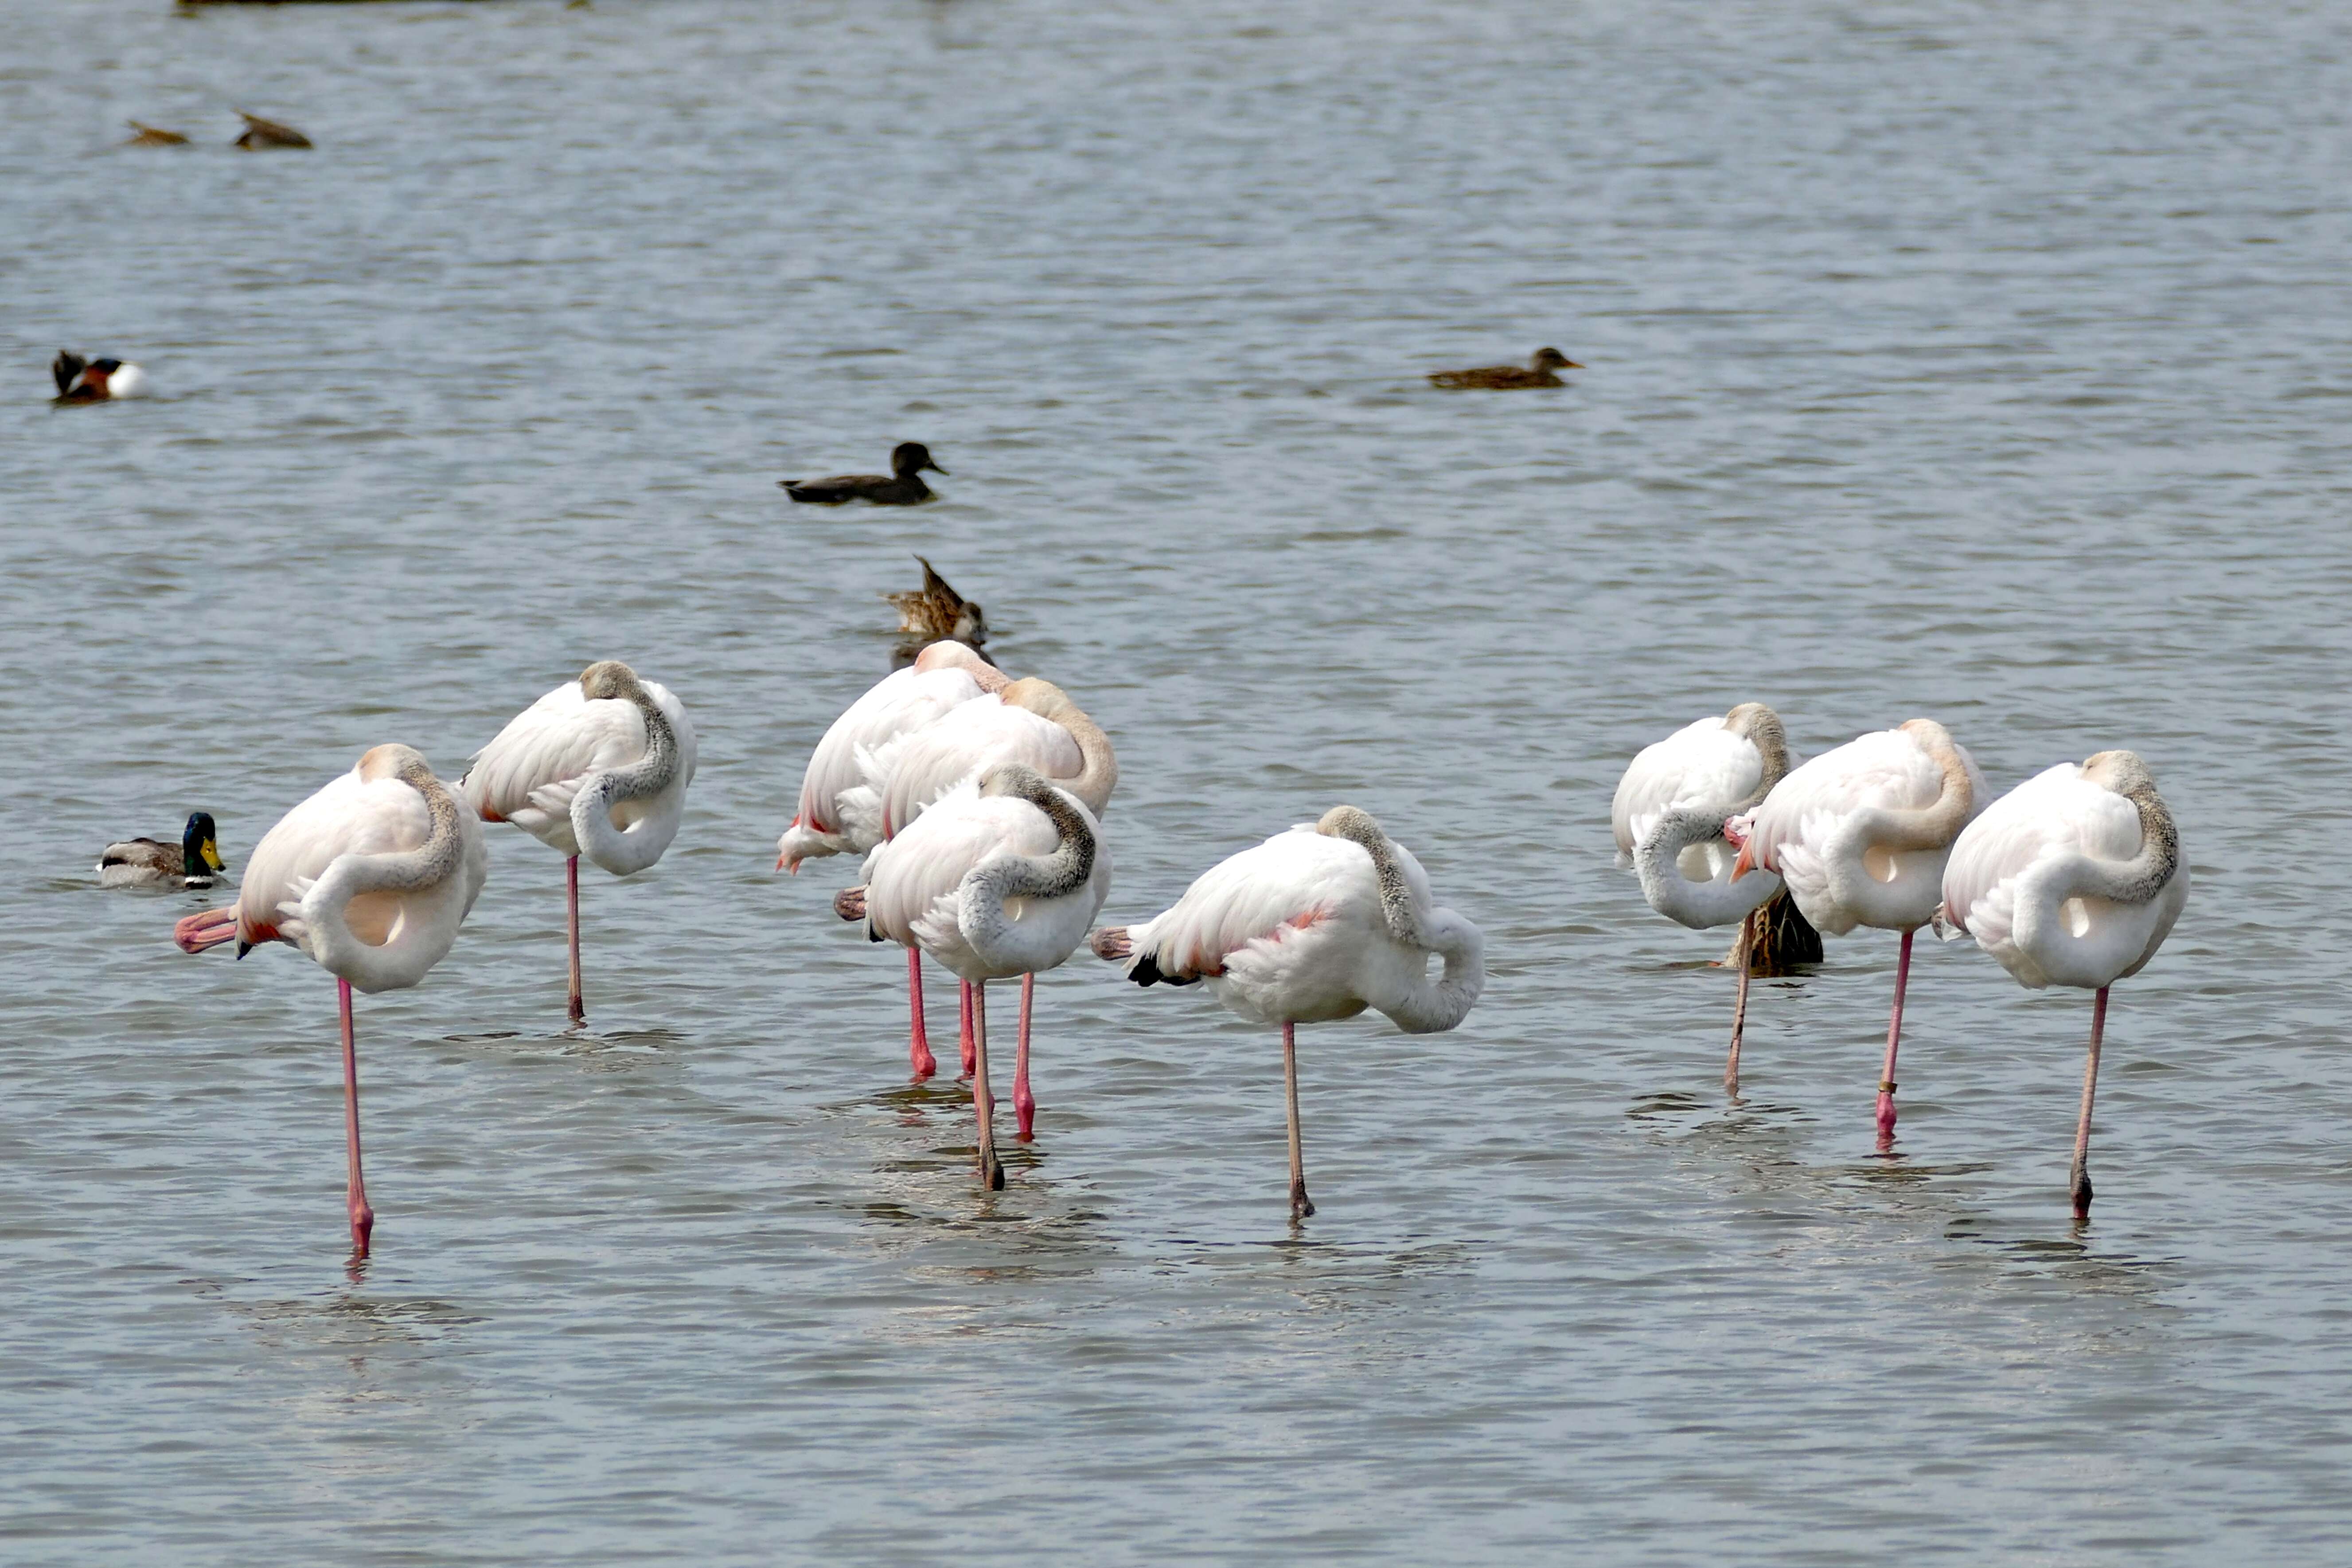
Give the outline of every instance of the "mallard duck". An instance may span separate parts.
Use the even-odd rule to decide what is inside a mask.
[[[1535,352],[1528,367],[1495,366],[1433,373],[1427,377],[1433,386],[1449,389],[1512,389],[1554,387],[1565,384],[1554,372],[1566,368],[1585,368],[1549,345]]]
[[[925,574],[921,590],[882,595],[900,615],[901,647],[909,659],[923,647],[938,641],[954,641],[979,650],[988,638],[982,606],[963,598],[940,575],[926,558],[916,556]]]
[[[176,885],[193,889],[215,886],[225,867],[216,845],[215,822],[209,814],[199,811],[189,816],[181,843],[176,845],[146,837],[108,845],[96,867],[102,887],[164,887]]]
[[[924,444],[905,441],[893,449],[891,463],[894,476],[846,475],[809,481],[790,479],[777,481],[797,503],[838,504],[854,500],[886,505],[917,505],[934,499],[934,493],[919,476],[924,468],[948,475],[948,471],[935,463]]]
[[[61,349],[51,365],[59,402],[89,402],[143,396],[149,393],[148,377],[141,367],[110,357],[90,360]]]
[[[136,146],[177,146],[188,144],[189,139],[182,134],[131,120],[126,122],[137,132],[124,145]]]
[[[314,145],[304,134],[290,126],[261,118],[242,110],[236,110],[247,127],[231,145],[245,150],[289,149],[310,149]]]

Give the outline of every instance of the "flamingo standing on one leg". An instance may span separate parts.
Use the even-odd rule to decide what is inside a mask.
[[[1890,1146],[1895,1123],[1895,1074],[1907,975],[1915,932],[1932,917],[1940,895],[1940,879],[1951,844],[1990,794],[1972,757],[1936,721],[1916,718],[1895,729],[1867,733],[1790,771],[1754,811],[1726,825],[1726,835],[1743,847],[1733,868],[1734,880],[1757,868],[1780,875],[1802,914],[1823,933],[1841,936],[1862,924],[1902,932],[1900,955],[1875,1116],[1881,1148]]]
[[[193,953],[236,940],[240,958],[256,944],[275,940],[298,947],[336,976],[346,1093],[347,1201],[354,1251],[368,1255],[374,1215],[364,1194],[352,997],[353,988],[371,994],[415,985],[447,952],[486,879],[487,858],[479,826],[436,776],[422,755],[405,745],[385,744],[365,752],[352,773],[338,777],[287,814],[252,851],[236,904],[188,916],[176,923],[175,941]]]
[[[508,723],[474,758],[459,786],[469,807],[488,822],[510,822],[567,856],[568,1016],[574,1026],[585,1025],[580,946],[578,859],[583,853],[615,877],[630,875],[657,863],[676,836],[697,758],[696,737],[682,704],[667,687],[640,679],[625,663],[604,659],[550,692]]]
[[[778,868],[796,874],[803,859],[868,851],[882,838],[879,794],[867,781],[861,760],[907,733],[933,722],[952,709],[1009,685],[1009,678],[961,642],[937,642],[922,649],[910,668],[897,670],[866,692],[834,721],[813,752],[803,776],[795,816],[779,842]],[[929,1077],[937,1068],[929,1047],[923,1012],[919,948],[908,948],[911,1068],[918,1077]]]
[[[2070,1182],[2075,1216],[2087,1219],[2093,1192],[2086,1167],[2093,1103],[2110,985],[2142,970],[2161,945],[2185,904],[2190,879],[2172,817],[2142,759],[2129,751],[2107,751],[2075,764],[2059,764],[2023,783],[1990,806],[1961,833],[1943,873],[1939,924],[1973,937],[2023,984],[2036,990],[2055,984],[2092,989],[2095,1004]]]
[[[972,987],[973,1091],[982,1179],[992,1190],[1004,1184],[992,1130],[992,1101],[986,1055],[985,983],[1018,974],[1025,981],[1016,1051],[1013,1099],[1023,1142],[1034,1134],[1034,1102],[1029,1086],[1029,979],[1065,962],[1080,944],[1108,891],[1112,864],[1093,813],[1074,793],[1056,786],[1024,763],[997,763],[947,794],[867,858],[867,884],[841,893],[835,907],[845,919],[865,919],[870,937],[923,949]]]
[[[1139,984],[1208,983],[1220,1002],[1245,1019],[1281,1026],[1290,1168],[1290,1207],[1294,1223],[1316,1212],[1305,1186],[1296,1070],[1295,1025],[1343,1018],[1375,1007],[1408,1034],[1439,1033],[1458,1026],[1479,997],[1486,977],[1481,931],[1454,910],[1434,906],[1425,872],[1408,850],[1391,840],[1370,813],[1344,805],[1223,861],[1195,880],[1174,906],[1144,924],[1097,931],[1089,942],[1097,957],[1126,963],[1126,974]],[[1433,952],[1444,958],[1443,976],[1433,984],[1426,970]]]
[[[1738,705],[1723,717],[1699,720],[1639,752],[1621,781],[1612,802],[1612,828],[1621,865],[1633,867],[1652,909],[1693,930],[1738,923],[1741,931],[1731,958],[1738,970],[1734,1017],[1725,1074],[1726,1088],[1736,1093],[1758,910],[1780,889],[1780,878],[1764,874],[1736,886],[1732,874],[1736,853],[1723,834],[1727,820],[1758,807],[1790,769],[1784,726],[1772,708],[1753,702]]]
[[[956,707],[932,722],[860,755],[868,788],[879,809],[879,832],[886,840],[918,818],[931,803],[993,764],[1015,762],[1031,767],[1056,785],[1066,788],[1100,818],[1119,776],[1115,754],[1106,733],[1059,686],[1031,677]],[[968,982],[961,988],[961,1045],[964,1072],[974,1069],[973,994]],[[1024,978],[1023,1008],[1033,1005],[1034,977]]]

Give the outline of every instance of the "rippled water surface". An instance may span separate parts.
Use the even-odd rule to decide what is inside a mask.
[[[226,7],[183,18],[154,0],[0,1],[0,470],[14,952],[0,1031],[0,1558],[30,1563],[1210,1562],[2328,1563],[2352,1556],[2344,851],[2352,23],[2339,7],[1696,5],[644,4]],[[995,1196],[974,1189],[968,1099],[906,1078],[898,965],[825,912],[850,867],[770,869],[809,745],[882,670],[916,550],[985,605],[1004,662],[1066,685],[1119,746],[1112,917],[1148,915],[1216,858],[1344,798],[1378,812],[1490,940],[1487,994],[1460,1031],[1405,1038],[1374,1016],[1302,1031],[1311,1222],[1287,1226],[1277,1043],[1191,993],[1138,992],[1084,957],[1040,986],[1037,1137]],[[1922,712],[1946,720],[1999,784],[2113,744],[2146,753],[2180,821],[2198,879],[2186,918],[2112,1015],[2088,1226],[2063,1193],[2088,998],[2024,993],[1973,947],[1926,945],[1913,976],[1898,1148],[1875,1158],[1869,1117],[1895,942],[1864,931],[1756,1000],[1741,1100],[1720,1090],[1727,937],[1668,925],[1610,863],[1608,792],[1640,744],[1745,698],[1776,703],[1805,752]],[[702,732],[702,768],[677,847],[645,877],[585,879],[589,1029],[563,1032],[561,861],[506,829],[472,922],[426,984],[359,1005],[377,1257],[346,1272],[332,984],[290,950],[185,959],[167,931],[201,897],[97,891],[99,846],[211,809],[235,865],[281,811],[379,740],[414,742],[449,773],[513,711],[593,658],[616,655],[680,691]],[[894,439],[926,439],[954,476],[918,511],[793,508],[774,479],[877,466]],[[1591,368],[1548,395],[1440,395],[1419,375],[1555,343]],[[152,402],[52,411],[43,366],[60,344],[142,361]],[[313,153],[232,153],[236,106],[297,123]],[[180,151],[120,149],[128,116],[194,134]]]

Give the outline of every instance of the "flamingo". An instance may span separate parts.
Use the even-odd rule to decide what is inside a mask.
[[[238,958],[261,942],[276,940],[299,948],[337,977],[348,1149],[347,1204],[354,1254],[368,1255],[374,1215],[367,1202],[362,1173],[352,1003],[353,988],[371,994],[416,985],[448,951],[487,879],[487,856],[479,826],[457,802],[420,753],[404,745],[384,743],[363,753],[352,772],[336,778],[287,814],[252,850],[236,903],[184,917],[174,926],[176,944],[192,954],[236,940]]]
[[[2093,1103],[2110,985],[2140,971],[2157,952],[2186,903],[2190,879],[2172,817],[2141,757],[2119,749],[2052,767],[1995,801],[1960,834],[1943,872],[1938,925],[1973,937],[2023,985],[2037,990],[2053,984],[2092,989],[2095,997],[2069,1185],[2076,1219],[2087,1219],[2093,1192],[2086,1167]]]
[[[919,817],[929,805],[961,782],[999,763],[1019,762],[1068,790],[1099,819],[1116,786],[1118,773],[1115,754],[1105,732],[1059,686],[1029,677],[957,706],[933,721],[860,755],[860,762],[871,797],[879,803],[879,836],[887,840]],[[972,993],[968,983],[961,988],[961,1049],[964,1072],[973,1070]],[[1034,978],[1024,978],[1024,1010],[1034,1005]]]
[[[1901,931],[1900,955],[1875,1116],[1881,1149],[1891,1146],[1895,1120],[1895,1073],[1907,974],[1916,931],[1935,913],[1943,868],[1954,839],[1990,795],[1975,761],[1938,722],[1916,718],[1895,729],[1868,733],[1805,763],[1783,777],[1758,808],[1726,824],[1727,837],[1742,847],[1733,870],[1734,881],[1758,868],[1780,874],[1801,912],[1824,934],[1843,935],[1859,924]]]
[[[1758,910],[1782,885],[1769,873],[1736,886],[1731,873],[1736,853],[1723,835],[1726,821],[1758,807],[1790,768],[1783,722],[1769,706],[1752,702],[1735,706],[1726,716],[1698,720],[1637,753],[1616,789],[1611,815],[1620,865],[1635,869],[1646,900],[1654,910],[1693,930],[1738,922],[1740,931],[1731,957],[1739,973],[1725,1079],[1727,1089],[1736,1092]]]
[[[1140,985],[1207,983],[1226,1008],[1253,1022],[1281,1026],[1290,1168],[1290,1210],[1294,1224],[1317,1212],[1306,1191],[1297,1083],[1295,1026],[1378,1009],[1407,1034],[1437,1033],[1457,1027],[1478,999],[1486,979],[1483,934],[1468,919],[1433,903],[1426,874],[1411,852],[1391,839],[1372,815],[1342,805],[1223,861],[1195,880],[1174,906],[1139,926],[1103,928],[1089,938],[1098,957],[1126,963],[1125,973]],[[1442,978],[1431,983],[1426,967],[1433,952],[1444,958]]]
[[[1034,1137],[1034,1102],[1028,1078],[1034,975],[1064,963],[1084,940],[1108,891],[1112,865],[1095,815],[1077,795],[1020,763],[998,763],[951,790],[867,858],[866,885],[843,891],[835,906],[844,919],[866,921],[869,937],[926,951],[970,986],[973,1097],[982,1180],[992,1190],[1004,1185],[992,1132],[992,1100],[986,1054],[985,985],[988,979],[1024,977],[1013,1096],[1023,1142]]]
[[[835,721],[814,750],[803,779],[796,814],[779,841],[777,868],[795,875],[803,860],[845,853],[866,854],[882,838],[879,795],[862,771],[861,758],[903,735],[934,721],[951,709],[1007,686],[1010,679],[967,645],[948,640],[925,647],[909,668],[896,670],[865,693]],[[923,1008],[919,948],[908,948],[908,978],[910,1015],[909,1061],[915,1076],[927,1078],[937,1070],[929,1047]]]
[[[676,836],[698,755],[694,731],[680,700],[660,683],[642,681],[627,664],[604,659],[548,693],[509,722],[477,753],[458,785],[467,805],[483,821],[512,823],[566,856],[569,1006],[572,1025],[585,1025],[581,968],[578,863],[582,854],[614,876],[628,876],[657,863]]]

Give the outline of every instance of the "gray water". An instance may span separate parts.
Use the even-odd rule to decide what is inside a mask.
[[[174,17],[159,0],[0,1],[0,467],[13,956],[0,1028],[0,1557],[13,1563],[2328,1563],[2352,1556],[2343,785],[2352,352],[2352,24],[2340,7],[1211,3],[256,6]],[[1343,799],[1376,811],[1490,941],[1486,996],[1458,1032],[1404,1038],[1376,1016],[1301,1031],[1311,1222],[1287,1225],[1277,1044],[1193,993],[1139,992],[1084,955],[1039,988],[1039,1131],[998,1195],[975,1189],[968,1098],[906,1077],[899,964],[825,912],[852,868],[770,868],[812,742],[883,670],[916,550],[985,606],[1004,663],[1064,683],[1118,744],[1111,919],[1149,915],[1217,858]],[[1747,699],[1776,703],[1806,753],[1920,713],[1946,721],[1999,784],[2116,744],[2146,754],[2179,820],[2197,880],[2185,919],[2111,1015],[2087,1226],[2063,1194],[2088,998],[2024,993],[1973,946],[1924,944],[1912,978],[1898,1146],[1876,1158],[1869,1121],[1896,943],[1864,931],[1755,1000],[1741,1100],[1721,1091],[1728,940],[1656,919],[1610,860],[1608,793],[1639,745]],[[98,847],[211,809],[235,866],[278,815],[378,741],[415,743],[447,773],[537,694],[606,656],[675,687],[702,733],[702,766],[676,847],[640,879],[584,878],[589,1029],[563,1032],[561,861],[509,829],[461,942],[424,985],[358,1007],[376,1257],[347,1268],[332,984],[293,951],[183,957],[168,928],[205,897],[98,891]],[[876,467],[895,439],[925,439],[953,475],[919,511],[795,509],[775,479]],[[61,344],[144,363],[152,402],[51,410],[44,365]],[[1557,393],[1440,395],[1422,372],[1517,358],[1546,342],[1591,366]],[[237,106],[305,128],[311,153],[232,153]],[[120,149],[130,115],[195,135],[185,151]]]

